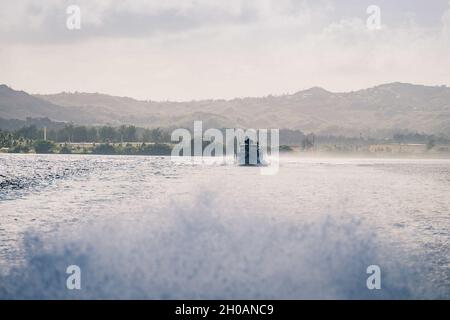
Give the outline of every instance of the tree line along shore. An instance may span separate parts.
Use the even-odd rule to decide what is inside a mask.
[[[114,127],[110,126],[96,127],[92,127],[68,125],[60,129],[51,129],[49,130],[31,125],[12,131],[0,131],[0,148],[2,152],[17,153],[40,153],[47,154],[51,153],[70,154],[82,154],[133,155],[170,155],[173,146],[170,142],[170,135],[161,129],[146,129],[138,135],[138,129],[134,126],[126,126]]]
[[[77,154],[133,155],[170,155],[176,142],[171,141],[171,129],[165,128],[144,129],[130,125],[114,126],[78,126],[71,124],[66,124],[62,127],[48,129],[34,125],[24,126],[14,130],[0,130],[0,152],[17,153],[44,153]],[[299,130],[281,129],[280,134],[280,152],[285,153],[296,152],[319,153],[358,154],[364,155],[387,154],[450,155],[450,139],[445,137],[410,132],[394,134],[391,138],[347,137],[325,135],[305,134]]]

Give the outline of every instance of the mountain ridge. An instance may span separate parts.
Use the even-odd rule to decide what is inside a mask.
[[[39,94],[31,95],[23,91],[16,91],[5,85],[0,85],[0,117],[4,118],[47,117],[53,120],[74,122],[78,124],[95,125],[105,125],[133,124],[146,127],[182,127],[191,126],[194,120],[203,120],[206,127],[210,126],[229,127],[297,129],[315,133],[351,136],[358,136],[362,133],[369,135],[385,135],[397,130],[406,130],[436,134],[450,135],[450,88],[443,86],[429,86],[395,82],[350,92],[332,92],[320,87],[314,87],[291,94],[227,99],[198,100],[181,102],[142,100],[99,93],[68,92],[46,95]]]

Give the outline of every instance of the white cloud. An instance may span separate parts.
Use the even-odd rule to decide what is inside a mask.
[[[0,38],[7,38],[0,47],[0,80],[17,88],[35,92],[56,92],[65,90],[96,91],[141,98],[185,100],[195,98],[247,96],[291,92],[317,85],[339,91],[356,89],[390,81],[400,81],[430,84],[450,84],[450,54],[449,39],[450,13],[441,12],[442,24],[433,28],[425,27],[418,23],[400,23],[394,27],[386,21],[381,31],[371,31],[366,28],[366,13],[363,9],[360,16],[340,18],[336,16],[335,2],[325,1],[318,2],[287,0],[249,0],[214,1],[200,0],[144,1],[78,0],[83,9],[83,32],[78,35],[59,28],[58,12],[67,2],[50,0],[42,10],[35,6],[40,2],[28,0],[22,2],[6,1],[7,7],[17,13],[16,18],[25,19],[25,25],[20,25],[8,14],[0,16],[1,26]]]

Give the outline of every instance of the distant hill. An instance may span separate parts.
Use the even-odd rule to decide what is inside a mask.
[[[194,120],[203,120],[206,127],[284,128],[324,134],[350,136],[368,135],[375,136],[385,136],[401,130],[405,130],[450,136],[450,87],[435,87],[398,83],[393,83],[357,91],[345,93],[335,93],[319,88],[313,88],[288,95],[226,100],[208,100],[184,102],[166,102],[144,101],[95,93],[62,93],[54,95],[38,95],[32,96],[24,92],[15,91],[5,86],[0,86],[0,117],[5,118],[47,117],[53,120],[64,121],[72,121],[79,124],[133,124],[144,127],[191,127]]]
[[[5,85],[0,85],[0,118],[7,119],[25,120],[28,118],[40,119],[38,118],[49,118],[55,121],[72,121],[78,123],[86,123],[95,118],[96,110],[81,109],[75,106],[70,108],[64,108],[49,101],[29,94],[23,91],[16,91]]]
[[[5,85],[0,85],[0,117],[10,119],[20,119],[24,120],[28,117],[36,118],[43,117],[50,114],[54,116],[59,114],[62,108],[47,101],[32,96],[22,91],[15,91]]]
[[[0,118],[0,130],[13,131],[25,127],[34,126],[39,129],[46,127],[48,129],[61,129],[65,127],[67,123],[65,122],[58,122],[52,121],[47,118],[27,118],[26,120],[10,119],[6,119]]]

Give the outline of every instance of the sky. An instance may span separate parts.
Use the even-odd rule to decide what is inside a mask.
[[[84,92],[98,92],[147,100],[168,100],[231,99],[236,97],[276,95],[295,92],[315,86],[319,86],[331,91],[351,91],[391,82],[404,82],[429,85],[450,85],[450,1],[445,0],[249,0],[101,0],[2,0],[0,7],[0,82],[16,89],[33,93]],[[81,29],[67,29],[67,9],[72,4],[81,9]],[[381,27],[375,30],[367,26],[368,15],[367,8],[372,5],[380,7]]]

